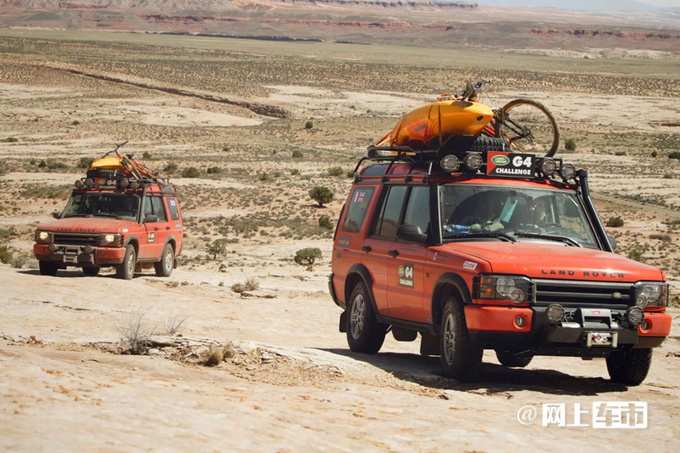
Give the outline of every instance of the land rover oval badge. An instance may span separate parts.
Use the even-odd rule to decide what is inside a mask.
[[[495,165],[499,166],[503,166],[507,165],[510,161],[510,160],[507,156],[503,155],[495,155],[497,156],[493,156],[491,160]]]

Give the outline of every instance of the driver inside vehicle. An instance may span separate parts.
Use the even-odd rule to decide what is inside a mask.
[[[469,226],[471,232],[496,231],[505,228],[500,219],[503,201],[500,194],[490,191],[486,191],[474,195],[465,200],[465,204],[472,209],[455,223]]]
[[[137,213],[137,201],[135,197],[131,196],[125,196],[122,200],[121,204],[119,208],[115,214],[123,217],[134,218]]]

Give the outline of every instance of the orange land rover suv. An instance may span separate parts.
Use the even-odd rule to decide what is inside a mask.
[[[606,233],[589,196],[587,172],[553,158],[504,151],[404,152],[372,148],[357,165],[355,181],[342,211],[335,234],[329,290],[336,304],[344,310],[340,316],[340,332],[345,332],[351,351],[373,354],[378,353],[389,330],[398,341],[414,341],[421,334],[421,354],[440,356],[444,376],[462,380],[473,379],[485,349],[493,349],[502,365],[516,367],[527,366],[534,355],[604,357],[612,381],[636,386],[646,378],[652,359],[652,350],[670,334],[671,318],[666,312],[668,288],[663,271],[615,254],[613,240]]]

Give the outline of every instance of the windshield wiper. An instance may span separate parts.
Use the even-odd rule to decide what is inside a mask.
[[[563,242],[576,247],[582,247],[582,245],[577,241],[569,237],[560,235],[546,234],[525,232],[519,231],[513,233],[515,236],[542,239],[546,239],[554,241]]]
[[[517,239],[511,235],[507,233],[501,232],[478,232],[476,233],[462,233],[450,235],[445,236],[444,239],[456,239],[479,238],[495,238],[503,240],[509,242],[517,242]]]
[[[78,217],[91,217],[94,215],[90,214],[84,214],[80,213],[82,214],[68,214],[63,216],[63,218]]]
[[[110,213],[98,213],[94,215],[97,216],[102,216],[109,217],[113,217],[120,220],[122,219],[122,217],[118,215]]]

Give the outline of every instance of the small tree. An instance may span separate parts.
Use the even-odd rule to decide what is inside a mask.
[[[215,260],[219,256],[225,256],[227,253],[227,241],[224,239],[218,239],[206,245],[206,252],[214,258],[211,259]]]
[[[295,263],[305,266],[310,266],[314,264],[317,259],[322,259],[322,251],[318,248],[305,248],[297,251],[294,259]]]
[[[309,196],[318,203],[319,207],[323,207],[324,205],[333,201],[334,197],[334,192],[330,189],[326,187],[320,186],[316,186],[309,191]]]
[[[195,167],[188,167],[182,171],[182,177],[189,178],[195,178],[199,177],[201,173],[200,170]]]
[[[331,218],[327,215],[324,215],[320,216],[318,221],[319,227],[324,228],[322,229],[332,230],[333,228],[333,224],[330,219]]]

